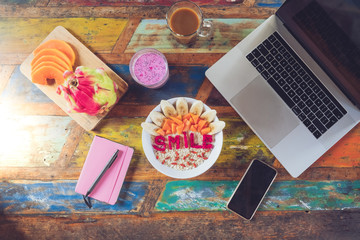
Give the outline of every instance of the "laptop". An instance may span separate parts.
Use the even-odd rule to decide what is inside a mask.
[[[271,16],[206,71],[206,76],[229,103],[265,144],[284,167],[294,177],[298,177],[302,173],[339,140],[360,122],[360,2],[356,0],[287,0],[278,10],[275,15]]]

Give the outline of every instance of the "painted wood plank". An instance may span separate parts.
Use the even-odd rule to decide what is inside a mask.
[[[299,211],[326,210],[333,210],[356,209],[360,209],[360,180],[354,181],[289,181],[275,182],[264,199],[258,211],[288,211],[292,210]],[[160,212],[177,211],[222,211],[226,210],[226,204],[239,181],[173,181],[168,183],[161,197],[156,204],[155,210]]]
[[[127,23],[127,24],[124,29],[124,31],[120,35],[115,45],[112,50],[112,53],[116,54],[120,54],[124,52],[130,40],[139,24],[141,20],[140,16],[136,18],[130,18]]]
[[[330,167],[334,166],[339,167],[360,167],[360,124],[355,127],[346,135],[335,145],[321,157],[318,161],[313,164],[314,167]]]
[[[71,5],[82,6],[119,6],[127,4],[136,5],[147,5],[151,6],[156,5],[169,6],[173,4],[175,2],[172,0],[137,0],[136,2],[132,1],[123,1],[103,0],[99,1],[85,0],[50,0],[49,5],[50,6],[54,7],[55,6],[67,6]],[[228,2],[225,0],[219,0],[215,1],[211,0],[194,0],[195,3],[201,6],[205,5],[208,6],[217,6],[230,5],[234,5],[234,3]],[[238,0],[238,3],[250,5],[252,1],[250,0]]]
[[[129,85],[128,91],[120,101],[121,104],[125,104],[129,103],[133,104],[158,105],[162,99],[169,99],[177,96],[181,96],[195,98],[205,78],[205,72],[208,68],[203,66],[181,67],[169,66],[170,76],[168,82],[160,89],[151,90],[137,84],[131,77],[128,65],[121,64],[111,64],[109,66],[112,70],[126,81]],[[5,101],[16,101],[16,103],[48,103],[53,101],[44,94],[21,73],[18,66],[17,66],[11,76],[8,84],[1,95],[0,92],[0,100]],[[13,98],[17,95],[16,99]]]
[[[72,119],[68,117],[44,116],[18,116],[2,111],[0,118],[1,123],[0,128],[1,135],[0,142],[0,167],[51,167],[58,159],[71,129],[69,125]]]
[[[164,175],[160,173],[150,165],[143,153],[141,141],[141,129],[140,124],[145,118],[130,118],[126,117],[106,118],[98,130],[88,133],[84,131],[73,131],[74,128],[81,129],[75,122],[70,122],[66,130],[52,126],[54,130],[49,133],[37,119],[31,116],[38,125],[30,123],[29,116],[19,116],[13,121],[9,120],[10,133],[3,133],[12,136],[16,133],[19,137],[12,137],[4,144],[5,148],[0,148],[0,152],[5,153],[12,158],[1,156],[0,160],[3,164],[1,175],[3,179],[37,179],[50,180],[54,178],[77,179],[95,133],[99,135],[135,148],[135,153],[129,168],[129,175],[131,180],[141,181],[145,179],[169,179]],[[238,118],[228,118],[220,118],[225,121],[227,125],[224,130],[224,142],[222,151],[215,165],[196,179],[201,180],[232,180],[243,174],[251,159],[256,158],[261,159],[271,164],[273,160],[273,156],[251,130]],[[360,167],[343,167],[334,160],[330,166],[325,167],[315,164],[301,176],[301,179],[312,180],[349,180],[358,179]],[[280,166],[276,166],[279,170],[278,180],[291,180],[290,175]],[[53,143],[59,140],[56,131],[70,133],[66,138],[66,142],[63,146],[59,143]],[[353,153],[355,149],[349,149],[349,152],[343,152],[343,158]],[[31,143],[27,140],[31,138],[31,134],[38,135]],[[13,152],[14,146],[20,149],[20,153]],[[52,147],[45,148],[49,144],[56,147],[55,153]],[[52,158],[48,158],[43,162],[44,156],[52,156],[57,155]],[[75,143],[71,141],[75,136],[79,139]],[[24,128],[20,125],[23,121],[27,123]],[[5,167],[12,164],[16,166],[12,167]],[[21,149],[24,144],[26,150]],[[15,132],[11,129],[20,129]],[[38,152],[40,146],[42,151]]]
[[[8,5],[21,5],[19,6],[26,5],[32,5],[36,2],[42,0],[4,0],[6,1],[2,1],[1,4]]]
[[[165,19],[146,19],[142,20],[134,34],[125,52],[128,53],[132,53],[144,48],[155,48],[165,53],[169,53],[178,52],[176,53],[186,52],[203,53],[201,52],[212,53],[225,53],[233,47],[264,21],[263,19],[246,19],[212,19],[214,27],[214,31],[212,37],[204,39],[200,38],[190,47],[179,44],[173,37],[170,31],[167,27]]]
[[[2,222],[0,229],[2,239],[50,239],[54,240],[73,239],[130,239],[134,240],[153,239],[221,239],[232,240],[247,239],[251,240],[292,239],[354,240],[359,238],[360,230],[360,211],[315,211],[311,212],[297,211],[288,212],[284,211],[258,211],[251,221],[247,221],[229,212],[189,212],[159,213],[144,217],[129,215],[108,215],[94,214],[84,215],[76,214],[56,216],[36,215],[6,215],[0,216]]]
[[[55,214],[64,213],[68,214],[73,213],[95,213],[118,214],[130,214],[135,213],[139,210],[140,206],[143,201],[149,185],[145,182],[125,182],[120,192],[119,197],[115,205],[111,205],[92,199],[93,208],[89,209],[85,204],[81,195],[75,192],[75,188],[77,181],[71,180],[62,180],[64,181],[46,182],[40,182],[32,181],[22,182],[18,181],[4,182],[0,182],[0,212],[4,214]]]
[[[255,158],[260,159],[270,164],[274,162],[274,157],[267,147],[263,143],[253,132],[241,118],[235,117],[220,117],[220,119],[226,122],[226,126],[224,130],[224,141],[222,151],[216,163],[212,168],[217,169],[233,169],[244,170],[249,162]],[[130,118],[122,117],[120,118],[110,118],[104,119],[102,124],[96,130],[91,133],[84,134],[71,161],[72,166],[81,167],[86,157],[87,151],[91,143],[94,133],[123,144],[134,147],[135,151],[131,166],[146,168],[153,168],[147,161],[142,149],[141,138],[141,134],[142,130],[140,125],[145,119],[144,117],[138,118]],[[354,167],[358,166],[359,135],[360,125],[350,133],[342,140],[324,155],[319,161],[315,163],[313,167],[318,168],[324,167],[343,168]],[[346,151],[341,150],[345,148]]]
[[[255,5],[256,6],[261,7],[265,7],[278,8],[286,1],[284,0],[256,0]]]
[[[68,114],[63,111],[49,98],[38,88],[22,74],[18,65],[7,68],[12,70],[9,74],[9,79],[4,82],[4,86],[0,86],[0,108],[6,108],[7,113],[15,115],[21,115],[64,116],[68,116]],[[7,75],[6,71],[3,76]]]
[[[11,76],[14,71],[15,67],[15,65],[0,65],[0,98],[3,91],[8,84]]]
[[[138,84],[132,79],[130,74],[128,65],[111,64],[110,67],[129,84],[129,89],[125,96],[121,99],[121,103],[124,104],[129,103],[137,105],[139,104],[152,105],[158,105],[162,99],[169,99],[175,97],[181,96],[186,97],[195,98],[199,89],[205,78],[205,72],[208,68],[203,66],[179,67],[169,66],[169,80],[164,86],[159,89],[148,89]]]
[[[19,65],[18,67],[17,65],[12,74],[6,87],[0,95],[0,99],[1,101],[9,104],[30,103],[30,102],[35,103],[50,103],[53,101],[49,98],[38,88],[21,73]]]
[[[320,168],[336,167],[337,169],[342,168],[350,168],[357,169],[360,165],[360,160],[359,162],[360,154],[360,124],[358,124],[322,156],[314,163],[311,167],[319,169]],[[273,165],[277,168],[284,168],[277,159]]]
[[[274,158],[270,152],[261,141],[247,126],[243,121],[237,118],[221,118],[227,125],[224,130],[224,141],[222,151],[214,167],[215,168],[243,168],[247,165],[249,161],[255,158],[261,159],[271,164]],[[71,160],[71,166],[82,167],[84,161],[85,161],[87,153],[92,141],[94,134],[96,134],[119,143],[133,147],[135,149],[133,158],[130,167],[145,168],[153,168],[148,162],[143,152],[141,137],[142,129],[140,125],[146,118],[107,118],[109,119],[104,119],[100,126],[93,132],[84,134],[79,142],[79,144]]]
[[[0,53],[6,54],[9,53],[31,53],[40,43],[56,26],[61,25],[67,29],[91,50],[95,52],[111,52],[119,36],[124,29],[128,20],[119,18],[0,18]]]
[[[163,88],[156,90],[148,90],[143,87],[138,85],[131,79],[127,65],[110,65],[111,68],[130,83],[129,92],[120,100],[130,112],[133,105],[143,104],[156,106],[162,99],[166,99],[178,96],[185,96],[195,98],[204,78],[204,73],[207,68],[199,66],[191,67],[174,67],[170,66],[170,80]],[[273,156],[263,144],[243,122],[240,118],[235,116],[233,119],[226,120],[228,125],[224,132],[231,132],[225,135],[227,149],[224,148],[218,162],[223,167],[241,167],[254,157],[262,158],[271,162]],[[27,109],[31,106],[37,110],[40,106],[35,103],[46,103],[51,101],[44,95],[30,82],[21,74],[18,68],[16,68],[8,85],[0,97],[0,99],[6,106],[15,108],[18,104],[24,104],[23,107]],[[360,136],[360,125],[350,133],[335,146],[324,155],[314,166],[321,167],[350,167],[360,165],[358,159],[360,148],[360,144],[358,140]],[[104,132],[110,132],[119,128],[124,122],[117,120],[113,120],[114,115],[111,119],[107,119],[105,124],[108,129]],[[130,144],[141,149],[140,140],[141,129],[137,129],[135,133],[131,131],[130,136],[136,136],[137,141],[130,141]],[[212,94],[206,103],[210,106],[217,105],[222,100],[221,96]],[[135,120],[129,119],[123,128],[134,128],[134,124],[129,123]],[[48,113],[49,107],[44,104],[44,114]],[[151,111],[150,107],[147,112],[142,115],[146,116]],[[142,121],[135,121],[138,127]],[[34,103],[34,105],[25,105],[29,103]],[[115,140],[125,141],[125,139],[117,139]],[[99,132],[104,131],[100,128]],[[191,80],[191,84],[187,83]],[[140,158],[144,155],[139,155]],[[221,104],[228,104],[224,102]]]
[[[98,128],[91,132],[83,134],[75,151],[72,157],[70,165],[74,167],[82,167],[95,134],[108,139],[134,148],[134,154],[130,164],[133,165],[138,166],[139,161],[144,161],[144,154],[142,149],[141,138],[141,133],[142,129],[140,125],[144,118],[123,118],[117,119],[111,118],[109,119],[104,119],[100,124]]]
[[[132,4],[123,4],[125,5],[113,6],[96,6],[95,10],[93,6],[83,6],[80,8],[75,5],[47,7],[26,7],[14,5],[0,5],[0,15],[3,17],[15,18],[16,17],[26,17],[47,18],[50,16],[53,18],[75,17],[82,18],[116,18],[120,17],[125,18],[135,17],[148,18],[164,19],[169,6],[151,5],[153,6]],[[230,4],[219,7],[209,6],[202,6],[201,9],[207,18],[244,18],[265,19],[276,12],[276,8],[253,6],[255,0],[248,0],[246,4]],[[47,3],[41,2],[38,6],[43,6]]]

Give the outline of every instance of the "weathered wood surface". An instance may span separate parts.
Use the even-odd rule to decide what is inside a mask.
[[[351,240],[358,239],[360,232],[359,224],[360,215],[359,211],[349,210],[341,211],[265,211],[259,211],[252,221],[246,221],[228,212],[206,212],[166,213],[154,214],[150,217],[142,217],[131,215],[82,215],[76,214],[68,216],[61,215],[55,216],[18,216],[10,215],[0,216],[0,227],[3,239],[53,239],[57,240],[68,239],[169,239],[334,239]]]
[[[163,18],[172,3],[177,2],[164,0],[156,1],[147,1],[143,0],[139,1],[91,1],[69,0],[65,1],[57,0],[52,1],[38,0],[33,1],[27,0],[21,1],[10,1],[0,4],[0,16],[7,17],[60,17],[130,17],[153,18]],[[225,18],[238,17],[265,18],[274,13],[283,1],[281,0],[241,0],[231,3],[222,0],[218,1],[202,1],[198,0],[196,1],[202,8],[202,10],[207,17],[215,18],[213,17]]]
[[[359,189],[360,185],[360,181],[329,181],[323,182],[293,181],[285,181],[275,182],[272,186],[260,207],[258,211],[291,210],[309,211],[314,210],[334,210],[355,209],[360,207]],[[155,211],[165,212],[170,211],[198,211],[202,210],[211,211],[225,211],[227,202],[239,181],[172,181],[167,183],[162,195],[156,204]]]
[[[117,203],[114,205],[109,205],[92,199],[93,208],[89,209],[84,203],[84,201],[80,195],[74,192],[76,181],[72,181],[64,180],[65,181],[43,182],[36,182],[32,181],[24,183],[22,182],[0,183],[0,190],[2,193],[0,197],[0,202],[2,214],[53,214],[88,213],[117,214],[121,213],[130,214],[138,211],[141,203],[148,188],[148,183],[144,182],[125,182],[119,196]]]
[[[205,17],[211,19],[215,26],[214,35],[208,39],[202,39],[187,49],[172,39],[163,17],[173,1],[160,0],[142,1],[13,0],[0,3],[0,140],[0,239],[206,239],[357,239],[360,233],[360,200],[360,125],[356,127],[298,178],[293,179],[205,77],[203,72],[271,14],[282,4],[283,0],[245,0],[238,3],[229,3],[224,0],[212,1],[195,1],[202,6]],[[65,27],[129,84],[129,91],[94,131],[87,132],[74,122],[55,104],[20,73],[19,66],[29,54],[55,26],[60,24]],[[217,110],[218,116],[228,124],[224,131],[224,143],[221,155],[212,168],[205,173],[193,179],[179,181],[161,174],[150,165],[142,150],[140,124],[161,99],[184,96],[203,100],[208,105]],[[135,151],[118,202],[112,206],[95,201],[95,207],[89,211],[82,202],[82,197],[75,193],[74,189],[92,139],[96,134],[132,147]],[[280,173],[252,222],[245,221],[225,209],[226,202],[252,158],[259,158],[276,167]],[[135,84],[130,76],[128,65],[133,53],[144,47],[154,47],[164,52],[170,65],[170,80],[162,89],[149,90]]]
[[[88,209],[80,195],[74,192],[76,180],[63,180],[50,182],[27,181],[25,182],[13,181],[5,183],[0,183],[0,204],[3,214],[17,214],[28,215],[33,214],[46,215],[79,213],[84,214],[141,214],[141,210],[148,200],[149,182],[125,182],[119,195],[116,205],[110,205],[94,200],[92,209]],[[264,200],[258,211],[306,211],[360,209],[359,193],[360,181],[282,181],[274,183]],[[154,207],[153,212],[163,212],[216,211],[227,211],[226,204],[239,181],[204,181],[184,180],[182,181],[169,181],[162,190],[162,183],[158,187],[162,192]]]

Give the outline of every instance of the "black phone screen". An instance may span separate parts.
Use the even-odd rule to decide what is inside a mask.
[[[227,208],[235,212],[245,218],[250,220],[254,214],[277,174],[277,171],[273,168],[262,162],[258,160],[253,160],[242,179],[235,190],[230,200],[227,205]]]

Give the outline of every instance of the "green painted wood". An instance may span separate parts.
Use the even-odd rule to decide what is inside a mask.
[[[356,209],[360,209],[360,180],[355,181],[283,181],[274,183],[259,208],[260,211],[287,211],[291,210],[300,211],[323,210],[333,210]],[[226,204],[239,181],[172,181],[167,183],[166,187],[162,195],[156,204],[155,210],[159,212],[178,211],[222,211],[226,210]]]
[[[165,19],[143,19],[141,22],[135,32],[126,50],[129,53],[135,52],[143,48],[155,48],[163,52],[171,53],[172,52],[190,52],[201,53],[205,52],[222,53],[226,53],[264,21],[261,19],[208,19],[213,21],[214,30],[212,36],[208,38],[200,38],[190,47],[179,44],[171,34],[170,30],[167,27]]]

